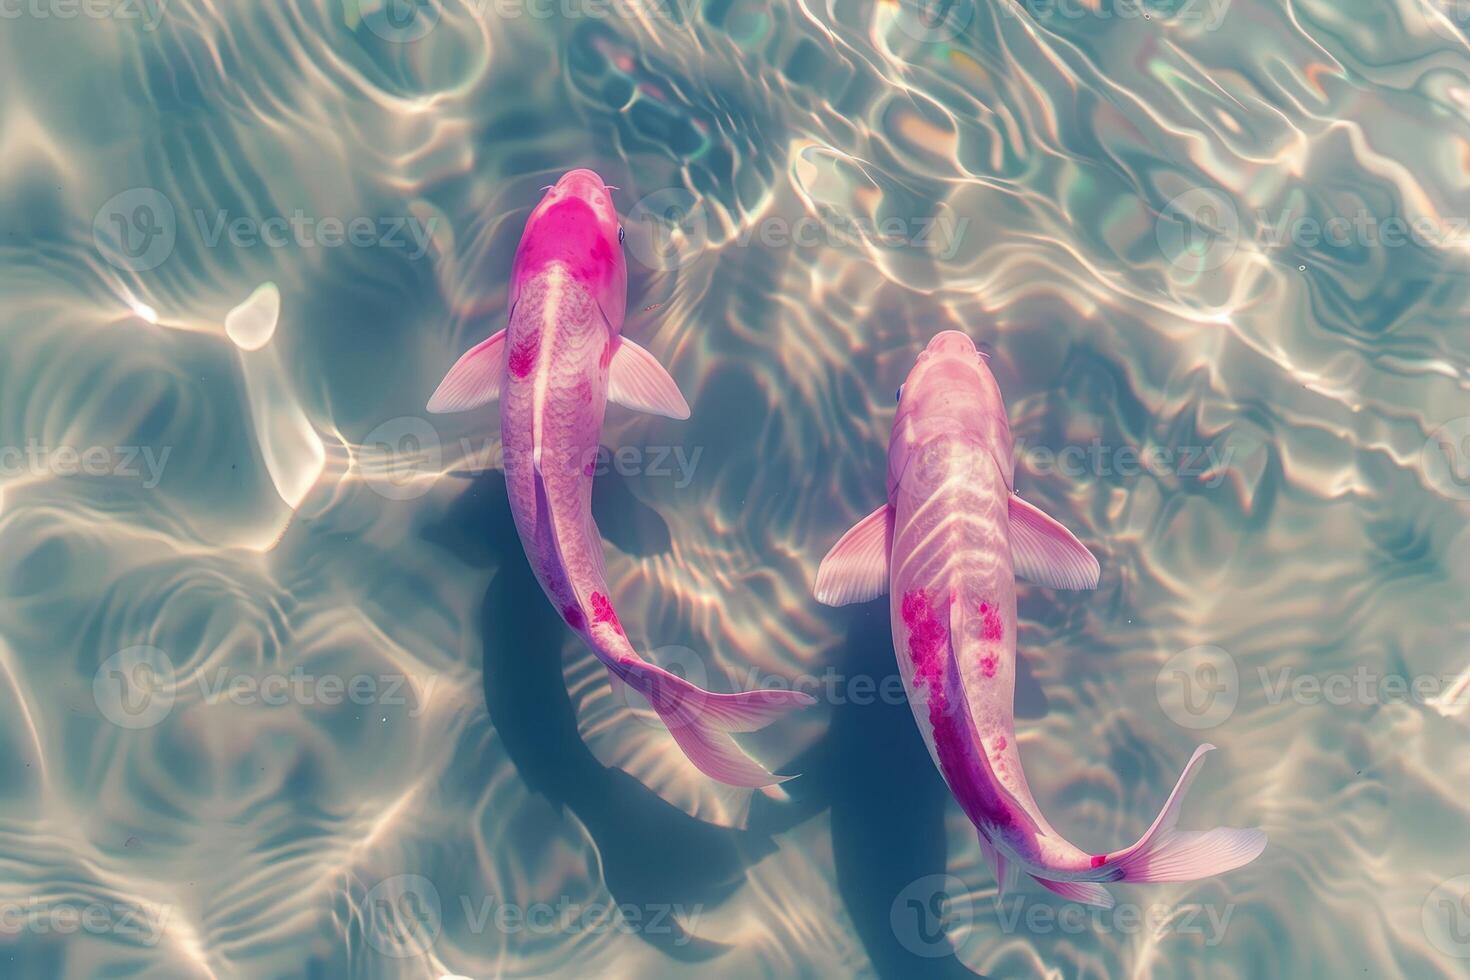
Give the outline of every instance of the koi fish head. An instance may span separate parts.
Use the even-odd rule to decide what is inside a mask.
[[[512,281],[512,304],[519,293],[520,284],[551,266],[558,265],[593,295],[615,331],[621,331],[625,312],[627,272],[622,243],[623,230],[608,187],[595,171],[579,168],[565,173],[557,183],[548,187],[543,198],[530,215],[515,258]]]
[[[910,483],[914,475],[922,475],[920,492],[931,492],[939,482],[968,473],[983,459],[993,457],[1008,487],[1012,482],[1011,441],[1003,399],[985,358],[966,334],[950,330],[937,334],[920,354],[898,393],[898,405],[889,452],[890,500],[899,482]]]

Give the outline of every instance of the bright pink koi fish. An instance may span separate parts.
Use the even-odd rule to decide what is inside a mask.
[[[623,233],[608,189],[597,174],[586,169],[570,171],[551,187],[529,218],[513,263],[508,327],[470,350],[454,365],[427,406],[434,413],[466,411],[500,398],[503,455],[510,505],[525,552],[546,595],[607,668],[614,685],[627,683],[647,699],[693,764],[710,777],[732,785],[755,787],[781,782],[741,749],[729,733],[755,731],[793,708],[812,703],[812,697],[796,691],[764,690],[738,694],[714,694],[643,660],[629,642],[608,595],[600,536],[591,514],[592,478],[607,401],[675,419],[689,418],[689,407],[670,376],[647,351],[621,335],[625,312],[627,272],[621,244]]]
[[[1054,588],[1094,588],[1100,569],[1093,555],[1064,527],[1013,493],[1012,440],[1000,391],[982,356],[965,334],[948,330],[933,338],[902,386],[889,449],[887,502],[847,532],[821,563],[815,589],[818,600],[833,605],[869,600],[889,591],[894,646],[911,705],[936,765],[977,831],[1003,895],[1023,870],[1051,891],[1072,900],[1109,908],[1114,903],[1102,882],[1187,882],[1243,866],[1261,853],[1267,842],[1261,830],[1218,828],[1199,833],[1174,829],[1184,794],[1210,744],[1198,747],[1157,818],[1139,841],[1122,850],[1100,855],[1081,850],[1057,833],[1042,816],[1024,777],[1014,732],[1013,704],[1016,643],[1016,577]]]

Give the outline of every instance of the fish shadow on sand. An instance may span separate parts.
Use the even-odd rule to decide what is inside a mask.
[[[774,834],[829,808],[837,884],[851,920],[880,978],[975,977],[939,934],[940,921],[915,923],[939,939],[916,952],[904,944],[895,927],[894,916],[911,913],[893,907],[911,883],[946,871],[945,815],[950,792],[934,767],[907,702],[878,695],[865,705],[844,697],[832,707],[831,724],[824,738],[787,767],[804,775],[786,784],[793,803],[776,809],[756,800],[750,825]],[[875,601],[847,610],[848,637],[833,668],[843,678],[872,677],[882,691],[885,678],[898,672],[887,626],[886,601]]]
[[[607,887],[616,903],[638,907],[650,929],[636,931],[642,939],[678,961],[695,962],[718,956],[730,947],[691,935],[666,909],[706,909],[727,900],[743,883],[746,869],[777,849],[768,835],[720,827],[690,817],[623,771],[602,766],[582,740],[558,654],[567,640],[567,628],[546,600],[525,559],[510,511],[502,472],[482,473],[451,508],[446,520],[425,529],[424,537],[474,567],[500,566],[481,605],[484,692],[489,717],[502,744],[528,787],[558,807],[571,810],[596,841]],[[670,535],[661,518],[636,500],[615,474],[597,479],[593,508],[600,527],[634,529],[644,549]]]
[[[938,935],[940,910],[900,900],[901,893],[918,879],[946,873],[945,816],[951,794],[931,761],[906,701],[834,704],[828,733],[815,746],[782,769],[804,775],[785,784],[793,799],[782,805],[754,796],[749,829],[740,832],[693,819],[626,773],[600,764],[581,738],[558,652],[566,640],[566,626],[547,603],[527,564],[511,517],[501,472],[480,473],[441,523],[426,528],[423,536],[473,567],[501,566],[481,605],[484,689],[489,720],[528,788],[576,815],[595,840],[612,898],[642,909],[719,905],[741,887],[746,869],[776,851],[772,837],[830,808],[838,890],[879,977],[975,977],[951,950],[930,945],[915,953],[895,929],[895,915],[915,917],[906,939]],[[843,677],[872,676],[879,687],[897,671],[884,599],[843,611],[849,634],[833,667]],[[656,553],[669,530],[657,513],[641,504],[618,476],[609,474],[595,483],[593,508],[600,527],[622,529],[610,539],[631,554]],[[670,918],[671,933],[638,932],[642,939],[674,958],[691,963],[720,956],[729,946],[693,936]],[[1045,695],[1019,657],[1016,717],[1040,717],[1046,713]],[[987,914],[978,902],[973,914]]]
[[[804,775],[786,784],[794,802],[779,808],[758,797],[752,808],[751,829],[776,834],[829,808],[838,887],[849,915],[880,977],[975,977],[943,936],[943,919],[950,912],[922,880],[946,874],[945,814],[952,804],[950,791],[932,762],[907,701],[875,694],[862,705],[855,694],[832,705],[831,723],[826,736],[787,768]],[[879,693],[898,683],[885,597],[843,611],[848,637],[833,666],[839,678],[871,677]],[[1046,697],[1021,656],[1017,660],[1016,716],[1039,717],[1046,713]],[[976,901],[968,912],[978,918],[988,914],[989,905]]]

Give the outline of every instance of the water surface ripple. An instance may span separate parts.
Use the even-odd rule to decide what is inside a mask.
[[[1470,387],[1470,42],[1455,3],[1244,0],[617,2],[148,1],[95,13],[37,0],[0,19],[0,950],[9,976],[385,977],[502,976],[1462,976],[1470,948],[1466,722]],[[1119,889],[1119,913],[1081,913],[1029,884],[1000,907],[972,830],[933,771],[894,683],[885,603],[826,610],[809,597],[816,563],[842,531],[881,500],[893,393],[928,337],[964,329],[989,353],[1018,437],[1017,489],[1077,532],[1102,561],[1101,588],[1087,595],[1022,588],[1018,733],[1035,796],[1065,835],[1104,850],[1138,837],[1197,742],[1218,744],[1186,807],[1186,826],[1262,825],[1272,844],[1260,861],[1216,881]],[[508,263],[539,188],[581,165],[619,188],[631,262],[628,334],[666,363],[694,408],[685,424],[610,409],[595,500],[620,618],[649,657],[723,691],[806,677],[822,703],[745,743],[800,779],[753,799],[700,778],[643,706],[625,701],[540,596],[512,530],[499,471],[496,415],[427,417],[422,406],[458,353],[503,325]]]

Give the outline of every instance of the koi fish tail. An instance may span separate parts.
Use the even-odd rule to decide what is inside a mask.
[[[1093,870],[1070,880],[1057,881],[1033,874],[1033,878],[1052,892],[1074,901],[1107,908],[1114,905],[1113,899],[1100,882],[1138,883],[1190,881],[1214,876],[1245,865],[1260,855],[1266,847],[1267,839],[1262,830],[1218,827],[1205,831],[1183,831],[1176,828],[1182,802],[1205,754],[1213,749],[1214,745],[1204,744],[1197,748],[1153,824],[1137,842],[1124,850],[1093,858]]]
[[[1094,880],[1136,882],[1181,882],[1209,877],[1241,867],[1258,857],[1266,847],[1267,839],[1262,830],[1218,827],[1205,831],[1184,831],[1175,829],[1183,799],[1206,753],[1214,749],[1214,745],[1204,744],[1197,748],[1153,824],[1137,842],[1122,851],[1104,857],[1097,867],[1098,877]]]
[[[691,762],[707,776],[727,784],[744,787],[758,787],[776,784],[792,777],[773,774],[739,747],[730,733],[757,731],[792,710],[815,702],[811,695],[791,690],[764,690],[734,694],[721,694],[707,691],[679,676],[647,662],[626,660],[608,667],[615,680],[625,682],[647,700]]]

